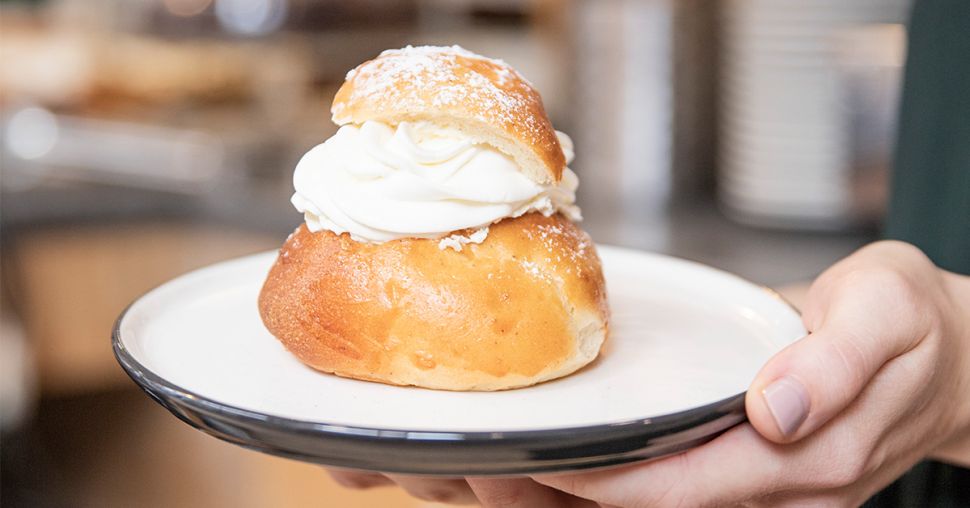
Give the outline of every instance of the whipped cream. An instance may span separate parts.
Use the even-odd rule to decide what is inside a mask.
[[[424,122],[398,124],[396,128],[380,122],[369,121],[359,125],[345,125],[331,138],[307,152],[299,162],[294,173],[293,205],[304,214],[307,226],[312,231],[328,230],[338,234],[347,232],[356,241],[381,242],[407,237],[438,238],[463,229],[485,230],[470,241],[477,243],[484,240],[489,224],[537,210],[547,216],[560,212],[573,220],[580,220],[580,209],[574,205],[578,177],[566,167],[560,182],[547,185],[537,184],[520,172],[514,160],[489,145],[474,143],[459,131]],[[573,159],[572,141],[564,134],[557,132],[568,163]]]

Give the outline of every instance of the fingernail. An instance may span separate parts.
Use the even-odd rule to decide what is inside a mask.
[[[808,393],[803,384],[788,375],[773,382],[762,391],[764,399],[781,433],[786,436],[792,434],[804,421],[808,415],[810,404]]]

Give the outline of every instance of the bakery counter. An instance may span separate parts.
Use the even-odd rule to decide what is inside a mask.
[[[585,227],[598,242],[663,253],[696,261],[728,271],[760,284],[777,287],[810,280],[836,261],[846,256],[861,246],[878,238],[878,231],[873,227],[843,232],[810,232],[761,229],[740,224],[727,219],[712,201],[693,201],[674,206],[669,211],[637,217],[615,218],[601,216],[587,206],[584,210],[586,214]]]

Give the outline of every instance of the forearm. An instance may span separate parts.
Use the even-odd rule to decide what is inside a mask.
[[[953,437],[949,439],[931,455],[934,459],[970,468],[970,277],[944,272],[945,283],[954,307],[952,329],[960,345],[961,367],[960,371],[962,375],[953,381],[959,385],[956,393],[961,394],[954,402],[961,406],[962,411],[958,411],[958,428]]]

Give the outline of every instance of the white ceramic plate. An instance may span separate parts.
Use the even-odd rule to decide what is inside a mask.
[[[611,336],[599,360],[574,375],[530,388],[490,393],[450,392],[398,387],[320,374],[302,365],[263,327],[257,312],[257,294],[276,253],[266,253],[217,264],[174,279],[137,300],[118,320],[114,336],[115,352],[121,364],[140,386],[184,421],[218,437],[269,453],[343,467],[422,474],[508,474],[594,467],[628,462],[679,451],[707,440],[743,420],[743,393],[763,363],[777,351],[805,334],[797,313],[771,291],[710,267],[669,257],[603,246],[598,248],[603,261],[612,312]]]

